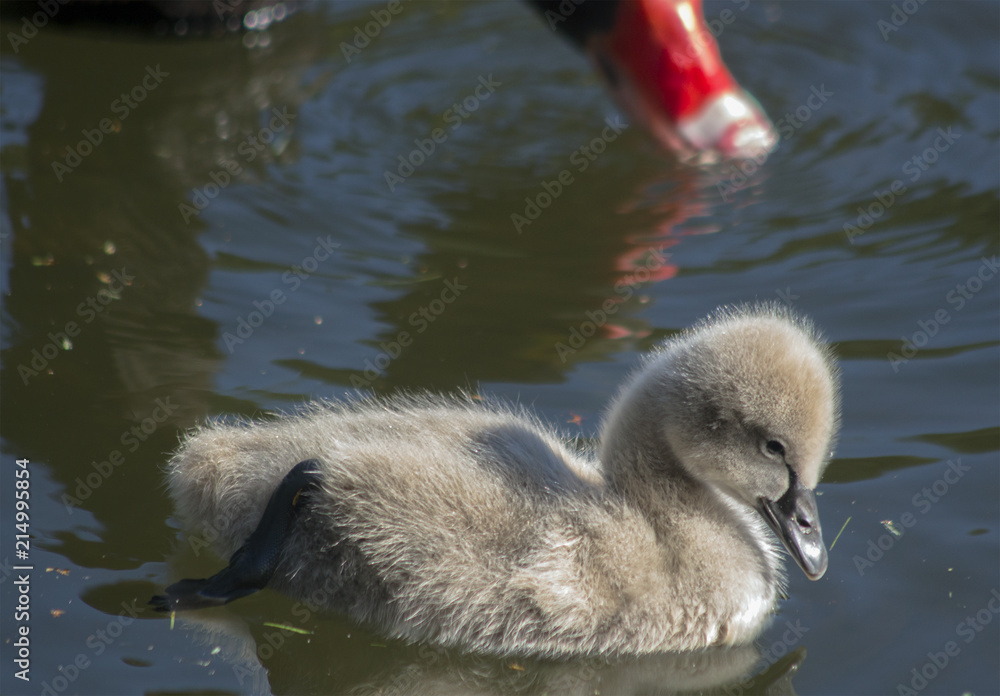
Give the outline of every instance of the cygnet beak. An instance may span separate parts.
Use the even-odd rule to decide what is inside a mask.
[[[827,551],[823,542],[818,511],[814,491],[803,487],[797,476],[792,475],[793,484],[777,502],[761,498],[757,507],[782,542],[785,548],[810,580],[818,580],[825,573],[828,563]]]

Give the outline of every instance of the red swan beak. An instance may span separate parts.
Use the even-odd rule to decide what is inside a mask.
[[[701,0],[622,0],[618,4],[613,25],[608,32],[595,32],[585,38],[584,47],[609,82],[609,87],[633,119],[650,131],[660,142],[684,156],[699,155],[702,159],[735,158],[760,158],[772,150],[778,139],[773,126],[757,102],[739,86],[723,62],[716,42],[704,19]]]

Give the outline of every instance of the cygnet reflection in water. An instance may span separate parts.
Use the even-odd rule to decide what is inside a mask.
[[[582,453],[565,444],[556,432],[523,410],[460,398],[427,395],[313,404],[299,413],[264,422],[209,424],[188,436],[170,463],[169,486],[181,517],[195,531],[213,530],[219,552],[232,555],[229,566],[212,578],[177,582],[152,603],[163,611],[217,606],[267,586],[305,600],[316,587],[331,587],[326,606],[402,639],[495,654],[576,655],[626,655],[744,644],[755,637],[767,621],[784,582],[778,539],[810,579],[820,578],[828,564],[814,495],[838,425],[839,402],[836,367],[811,324],[777,304],[725,308],[660,346],[628,380],[609,408],[596,451]]]

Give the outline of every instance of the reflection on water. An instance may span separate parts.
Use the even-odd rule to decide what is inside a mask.
[[[785,629],[784,637],[765,651],[749,646],[631,658],[592,657],[567,660],[548,660],[516,656],[502,658],[468,655],[425,645],[408,645],[380,637],[363,628],[349,625],[347,637],[329,634],[329,617],[318,616],[308,604],[286,602],[277,613],[295,618],[290,625],[277,622],[252,625],[229,611],[186,613],[177,622],[188,639],[216,652],[247,693],[324,693],[333,688],[340,694],[485,694],[492,693],[585,694],[602,693],[625,694],[742,693],[795,694],[790,680],[805,658],[805,650],[797,645],[801,632]],[[334,617],[333,626],[341,627]]]
[[[3,456],[32,459],[33,548],[37,692],[81,654],[90,664],[63,691],[142,690],[319,693],[352,689],[520,692],[737,690],[775,683],[778,693],[804,692],[889,693],[950,639],[962,649],[925,691],[996,691],[996,634],[985,630],[968,643],[955,626],[988,605],[997,586],[998,280],[985,272],[960,308],[947,298],[998,255],[996,5],[966,2],[963,14],[927,3],[885,41],[877,28],[893,9],[880,3],[749,4],[719,36],[728,63],[787,133],[777,151],[752,171],[680,166],[628,127],[582,170],[575,152],[599,139],[613,110],[588,64],[518,4],[414,2],[347,61],[342,47],[380,6],[340,4],[308,9],[269,29],[252,49],[237,35],[212,41],[153,41],[111,31],[43,27],[25,46],[3,41],[2,128],[4,308],[2,326]],[[265,625],[290,621],[291,603],[273,593],[171,626],[144,611],[99,653],[87,639],[163,584],[170,572],[191,577],[218,565],[218,559],[181,556],[160,469],[181,430],[210,415],[284,409],[311,397],[335,397],[352,388],[471,390],[528,402],[572,436],[593,437],[603,404],[646,348],[725,302],[776,298],[816,317],[836,346],[844,370],[845,420],[837,457],[820,488],[825,527],[842,533],[823,582],[792,578],[788,599],[757,648],[722,654],[723,667],[669,656],[626,666],[482,661],[391,644],[335,617],[309,616],[306,636]],[[448,128],[448,140],[391,191],[385,177],[434,128]],[[911,501],[957,458],[971,470],[925,512]],[[446,111],[490,75],[500,86],[453,130]],[[886,532],[885,520],[906,531],[862,577],[853,562]],[[527,226],[513,221],[564,172],[573,176]],[[962,134],[947,149],[928,156],[940,128]],[[6,670],[0,676],[4,694],[23,691]],[[790,622],[802,635],[778,651]],[[711,19],[730,7],[722,1],[705,5]],[[11,529],[13,511],[5,499],[1,520]],[[266,639],[276,630],[286,639],[279,649]],[[683,681],[704,672],[720,682]]]

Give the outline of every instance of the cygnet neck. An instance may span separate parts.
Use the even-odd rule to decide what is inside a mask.
[[[669,392],[664,380],[655,378],[663,370],[648,366],[627,383],[612,405],[604,423],[598,456],[603,466],[605,481],[609,490],[630,498],[637,496],[646,499],[650,491],[668,487],[675,487],[682,482],[693,484],[694,480],[679,461],[670,446],[664,427],[668,415],[663,412],[664,398]]]

